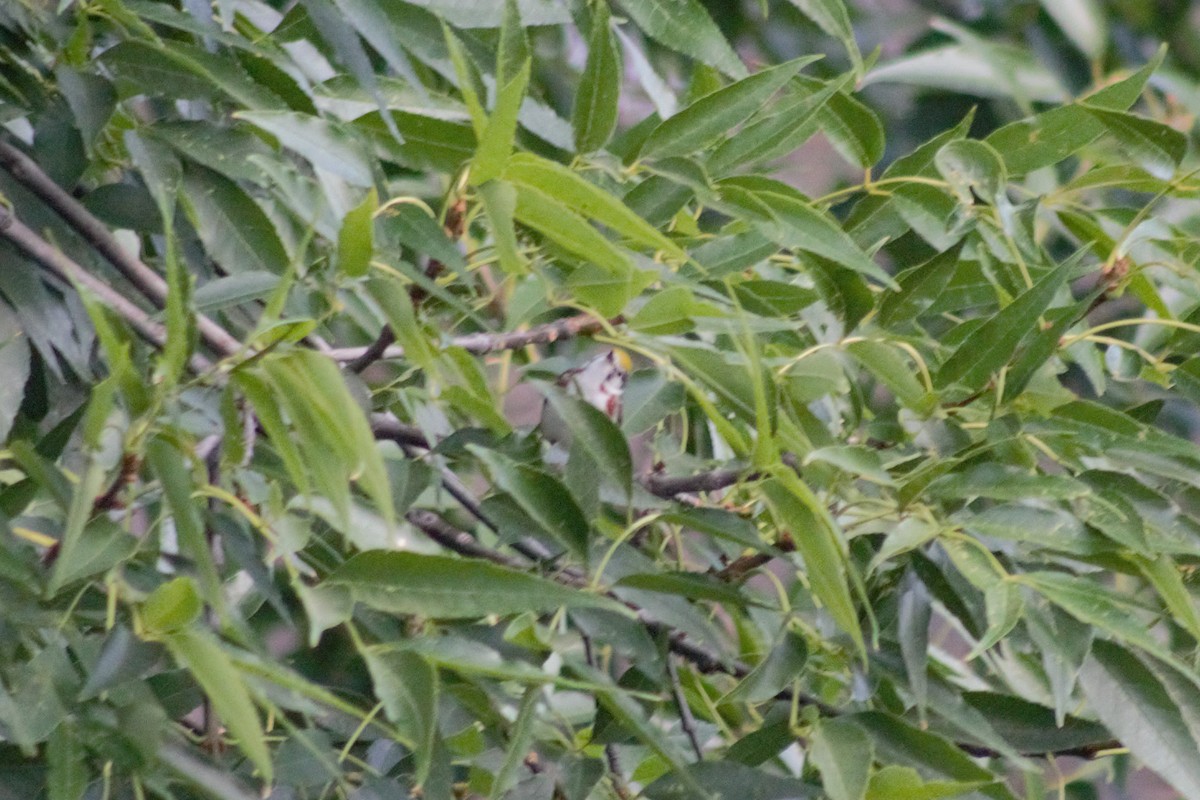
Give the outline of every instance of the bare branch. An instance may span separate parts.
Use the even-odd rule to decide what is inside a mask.
[[[0,165],[24,186],[36,195],[61,217],[122,274],[133,286],[159,309],[165,308],[168,290],[167,282],[148,266],[125,250],[104,224],[57,184],[31,159],[15,146],[0,139]],[[241,343],[223,328],[202,314],[195,314],[196,325],[201,337],[209,348],[220,356],[228,356],[241,349]]]
[[[362,355],[346,363],[346,369],[356,373],[360,373],[373,363],[383,358],[387,350],[395,341],[395,335],[390,326],[385,326],[375,341],[365,349]]]
[[[91,292],[95,297],[126,320],[136,333],[153,345],[160,348],[166,343],[166,330],[147,313],[109,285],[93,275],[22,223],[9,208],[0,206],[0,236],[10,241],[22,252],[64,283],[80,286]],[[191,358],[190,365],[194,372],[202,372],[212,368],[212,362],[197,353]]]
[[[641,477],[640,482],[651,494],[666,499],[672,499],[681,494],[716,491],[727,488],[745,480],[751,480],[759,476],[755,473],[744,469],[724,468],[683,476],[668,476],[658,472],[651,472]]]
[[[590,315],[577,315],[521,331],[502,333],[477,333],[456,337],[449,341],[452,346],[460,347],[473,354],[481,355],[493,352],[516,349],[535,344],[545,344],[595,333],[610,325],[620,324],[624,319],[619,317],[606,321]],[[339,348],[330,349],[326,354],[340,362],[356,363],[363,359],[375,345],[369,347]],[[404,349],[397,345],[386,346],[378,358],[387,359],[403,358]]]
[[[672,657],[668,655],[665,659],[668,677],[671,687],[673,697],[680,715],[680,724],[686,735],[698,762],[703,760],[703,750],[696,729],[695,719],[683,691],[679,678],[678,670]]]

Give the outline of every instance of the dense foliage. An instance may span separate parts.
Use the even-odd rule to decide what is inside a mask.
[[[1077,791],[1100,770],[1116,780],[1145,765],[1186,797],[1200,797],[1200,624],[1193,567],[1200,562],[1200,355],[1196,168],[1186,132],[1200,104],[1184,2],[1151,12],[1132,2],[981,3],[975,24],[846,9],[839,0],[703,5],[697,0],[344,0],[20,1],[0,6],[0,436],[0,798],[625,798],[1039,798]],[[562,390],[554,378],[612,346],[634,358],[619,421]],[[794,186],[837,157],[854,178],[814,198]],[[535,426],[546,402],[568,436],[552,445]]]

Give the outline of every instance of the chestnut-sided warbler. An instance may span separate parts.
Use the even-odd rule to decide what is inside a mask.
[[[604,413],[615,422],[621,422],[622,397],[632,366],[630,356],[622,349],[610,348],[595,356],[579,367],[567,370],[560,375],[555,383],[569,394],[577,396]],[[564,422],[548,402],[544,402],[540,427],[543,438],[551,442],[569,444],[569,433]]]

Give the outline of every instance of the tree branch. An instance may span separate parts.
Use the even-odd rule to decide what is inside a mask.
[[[124,318],[137,334],[156,347],[162,348],[166,341],[166,330],[161,324],[151,319],[150,315],[103,281],[93,275],[22,223],[9,208],[0,206],[0,236],[10,241],[22,252],[62,282],[85,288],[104,304]],[[189,363],[194,372],[202,372],[212,368],[212,362],[200,354],[195,354]]]
[[[721,468],[685,476],[668,476],[658,472],[651,472],[640,477],[641,484],[651,493],[661,498],[672,499],[681,494],[716,491],[727,488],[745,480],[751,480],[759,476],[755,473],[745,469]]]
[[[57,184],[31,159],[15,146],[0,138],[0,165],[62,218],[125,277],[137,290],[159,309],[165,308],[168,291],[167,282],[147,265],[124,250],[106,226]],[[241,349],[241,343],[221,326],[198,312],[195,316],[196,326],[202,339],[213,352],[221,356],[228,356]]]
[[[611,592],[605,592],[606,596],[621,602],[635,612],[652,636],[665,636],[671,652],[688,661],[699,671],[706,674],[721,673],[737,678],[745,678],[753,668],[737,659],[728,659],[704,647],[687,642],[683,633],[658,620],[635,604],[620,599]],[[513,569],[525,569],[523,562],[480,544],[468,534],[455,528],[433,511],[410,511],[406,518],[444,547],[467,557],[485,559]],[[1123,746],[1118,740],[1110,740],[1055,751],[1023,753],[1028,757],[1065,756],[1093,758]],[[784,688],[775,698],[781,701],[797,702],[801,705],[815,707],[823,717],[836,717],[843,714],[842,710],[808,694]],[[553,575],[551,579],[574,588],[585,588],[589,582],[578,571],[570,570]],[[955,742],[956,747],[969,755],[980,757],[997,757],[1002,754],[989,748],[968,742]]]
[[[606,321],[591,315],[576,315],[525,330],[503,333],[476,333],[455,337],[450,340],[450,345],[462,348],[471,354],[480,355],[500,351],[517,349],[534,344],[545,344],[598,332],[608,325],[620,324],[624,318],[618,317]],[[379,340],[370,347],[332,348],[324,353],[337,361],[353,363],[359,362],[378,344]],[[384,348],[378,359],[398,359],[404,356],[404,349],[396,344]]]

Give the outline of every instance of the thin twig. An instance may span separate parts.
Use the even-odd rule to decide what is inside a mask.
[[[621,800],[629,800],[631,795],[622,775],[618,754],[612,742],[605,744],[604,749],[610,780],[614,791]],[[581,639],[583,644],[585,659],[589,667],[596,669],[597,667],[593,646],[590,637],[585,634],[581,633]]]
[[[679,678],[678,670],[672,657],[668,654],[665,659],[668,678],[670,683],[673,697],[680,715],[680,724],[686,735],[698,762],[703,760],[703,750],[696,729],[696,722],[683,691]]]
[[[0,139],[0,165],[62,218],[91,246],[115,267],[133,286],[159,309],[165,308],[169,288],[166,281],[148,266],[125,250],[103,223],[49,177],[33,160],[12,144]],[[207,346],[220,356],[229,356],[241,349],[241,343],[222,327],[202,314],[195,314],[196,327]]]
[[[624,320],[619,317],[606,321],[591,315],[576,315],[525,330],[503,333],[474,333],[452,338],[448,344],[463,349],[472,354],[479,355],[500,351],[517,349],[534,344],[544,344],[598,332],[608,325],[618,324]],[[364,358],[374,345],[368,347],[332,348],[325,353],[338,362],[355,363]],[[404,356],[403,347],[392,345],[385,347],[379,359],[398,359]]]
[[[365,349],[362,355],[346,363],[346,369],[356,373],[360,373],[373,363],[383,358],[386,351],[395,341],[395,334],[390,326],[385,326],[375,341]]]
[[[717,491],[734,485],[740,482],[758,477],[756,473],[744,469],[722,468],[686,476],[667,476],[657,472],[648,473],[640,478],[641,484],[651,493],[661,498],[670,499],[682,494]]]

